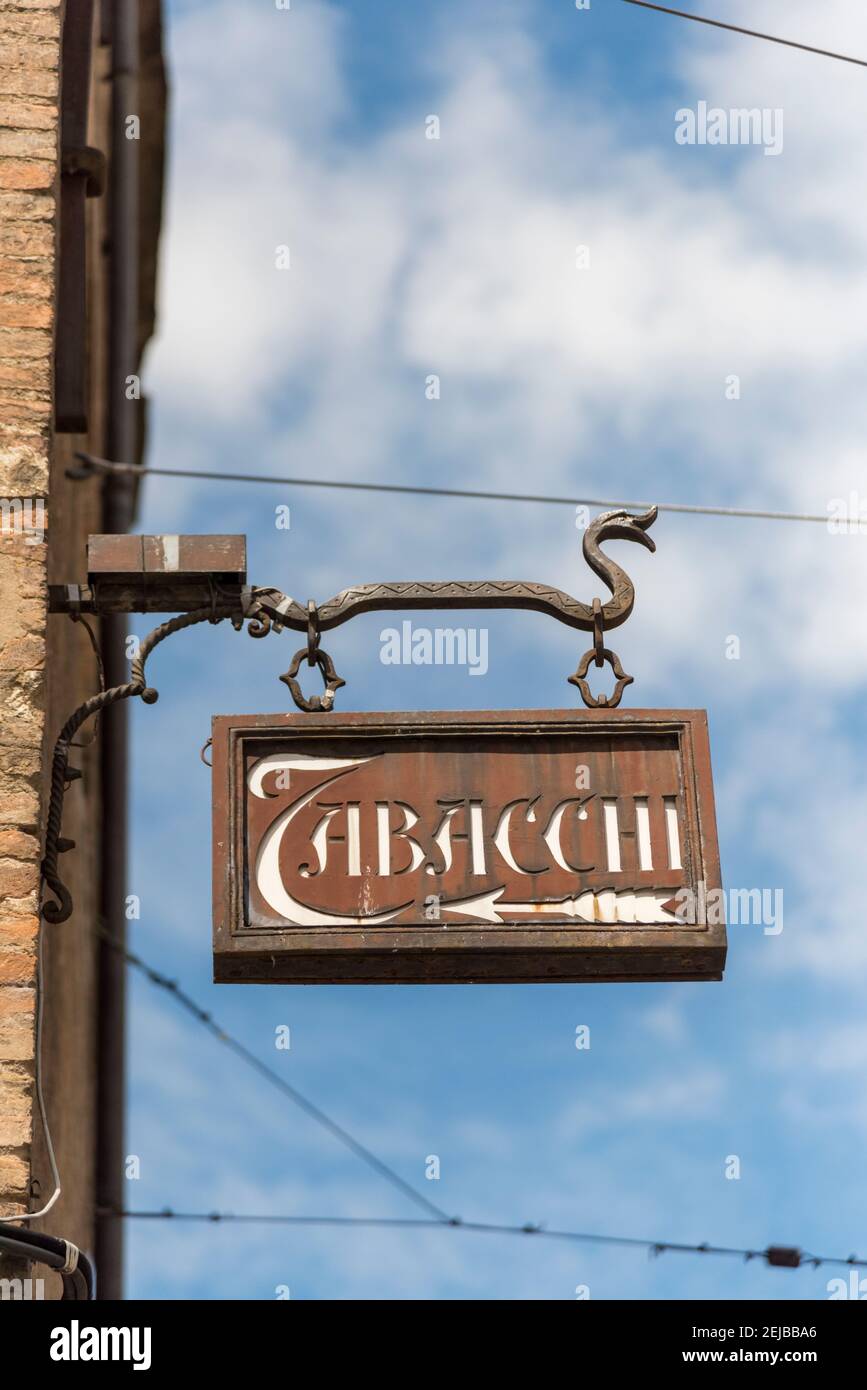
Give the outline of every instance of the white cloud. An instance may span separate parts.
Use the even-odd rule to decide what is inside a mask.
[[[606,102],[555,87],[516,7],[505,13],[494,43],[480,46],[471,16],[453,13],[428,61],[440,84],[441,141],[424,139],[424,113],[395,115],[371,132],[356,126],[346,75],[344,17],[323,3],[298,12],[241,16],[232,4],[192,11],[172,35],[182,140],[174,163],[162,334],[154,354],[153,389],[178,462],[200,462],[224,429],[249,428],[257,471],[391,478],[807,508],[822,513],[828,498],[867,484],[864,453],[867,245],[850,210],[859,203],[864,155],[846,152],[861,74],[744,39],[682,33],[680,81],[695,100],[783,104],[790,125],[784,155],[769,161],[757,149],[730,150],[713,178],[717,150],[659,146],[629,128]],[[867,536],[829,536],[824,527],[662,518],[657,523],[658,554],[622,557],[638,584],[637,615],[616,642],[641,691],[692,687],[727,708],[751,710],[739,741],[752,799],[771,816],[792,805],[791,827],[774,823],[766,839],[795,849],[798,874],[812,811],[749,733],[771,703],[789,747],[798,720],[812,721],[815,702],[852,692],[867,678],[867,642],[861,641]],[[321,599],[387,560],[387,578],[489,571],[546,580],[588,598],[596,584],[583,568],[570,512],[373,500],[324,511],[323,494],[293,494],[305,508],[320,507],[330,537],[303,581]],[[801,903],[841,892],[865,815],[856,779],[828,780],[812,742],[799,749],[797,781],[820,783],[830,811],[816,827],[820,870],[804,883]],[[838,2],[823,7],[821,30],[847,50],[867,49],[867,17]],[[287,550],[259,536],[250,564],[257,581]],[[791,4],[785,21],[795,34],[814,32],[813,6]],[[829,969],[826,936],[812,931],[798,955]],[[543,649],[562,650],[565,634],[541,623],[533,629]],[[230,92],[213,78],[230,49],[237,80]],[[731,370],[742,376],[742,400],[725,401],[722,382]],[[274,245],[291,242],[292,270],[273,269]],[[426,372],[442,375],[442,400],[424,401]],[[575,242],[590,244],[591,270],[574,269]],[[262,428],[263,411],[290,394],[277,423]],[[857,929],[840,926],[848,950],[862,951]],[[724,659],[728,636],[741,639],[741,660]],[[749,16],[773,29],[773,5]]]
[[[610,1134],[643,1124],[676,1121],[687,1122],[720,1114],[726,1091],[726,1077],[715,1065],[691,1065],[680,1068],[677,1076],[666,1072],[650,1077],[645,1075],[638,1084],[618,1088],[612,1092],[609,1085],[594,1088],[590,1095],[565,1107],[557,1121],[557,1132],[563,1142],[601,1133]]]
[[[653,43],[672,42],[671,143],[658,141],[659,99],[646,95],[646,130],[631,103],[553,82],[523,6],[509,5],[481,44],[472,6],[454,7],[424,62],[437,96],[368,123],[347,78],[347,24],[324,3],[272,14],[223,3],[193,11],[173,29],[177,129],[161,300],[161,332],[149,371],[162,463],[300,474],[824,510],[829,498],[867,487],[864,450],[867,244],[860,208],[867,155],[860,140],[864,77],[841,66],[656,16],[636,15]],[[522,1220],[558,1214],[564,1223],[689,1239],[707,1236],[706,1156],[682,1153],[656,1127],[738,1125],[745,1035],[768,1021],[766,992],[789,971],[808,983],[859,989],[867,959],[859,876],[867,817],[858,746],[838,724],[867,677],[863,606],[867,537],[829,537],[824,528],[662,518],[655,529],[659,553],[617,553],[638,584],[636,615],[615,643],[637,679],[634,703],[709,703],[730,726],[726,762],[715,759],[721,827],[741,859],[785,885],[786,929],[747,954],[743,927],[732,932],[732,971],[750,972],[746,1024],[722,992],[714,1017],[735,1023],[740,1054],[721,1066],[703,1050],[673,1070],[652,1053],[547,1115],[539,1131],[504,1123],[494,1107],[446,1116],[437,1128],[475,1168],[464,1180],[465,1212]],[[555,582],[586,600],[594,591],[568,510],[273,494],[191,487],[149,498],[173,529],[205,530],[220,504],[229,530],[251,530],[251,576],[321,600],[351,582],[380,578],[507,575]],[[173,1029],[143,1062],[140,1083],[153,1098],[163,1076],[186,1126],[153,1120],[163,1174],[191,1183],[204,1159],[188,1152],[188,1129],[212,1159],[200,1201],[249,1209],[352,1208],[383,1196],[372,1177],[355,1188],[321,1173],[316,1183],[267,1184],[247,1171],[244,1126],[277,1144],[280,1119],[240,1086],[237,1113],[211,1121],[193,1050]],[[316,1236],[304,1251],[352,1270],[352,1292],[377,1291],[496,1287],[502,1246],[458,1248]],[[207,683],[193,679],[218,639],[208,630],[178,663],[189,697],[142,713],[151,737],[187,747],[194,774],[216,691],[242,692],[247,707],[277,703],[274,652],[240,637]],[[785,153],[680,149],[673,143],[674,107],[699,100],[785,108]],[[732,20],[867,54],[867,16],[842,1],[751,4],[732,4]],[[815,1052],[810,1093],[801,1094],[798,1046],[778,1055],[784,1113],[821,1120],[823,1081],[863,1054],[858,1028],[841,1020],[841,1033]],[[495,687],[492,703],[508,702],[532,652],[564,653],[570,671],[585,639],[523,616],[498,632],[494,663],[510,639],[522,668]],[[397,1160],[427,1150],[430,1108],[413,1094],[401,1110],[364,1112],[364,1137]],[[702,1021],[668,997],[640,1011],[635,1030],[667,1057]],[[185,866],[169,909],[150,889],[161,931],[207,938],[203,892]],[[181,802],[140,840],[166,888],[190,822]],[[207,1228],[196,1241],[169,1232],[180,1283],[207,1275],[220,1234]],[[358,623],[336,645],[374,686],[373,627]],[[603,1283],[617,1293],[654,1294],[657,1274],[609,1265]],[[636,1131],[648,1139],[654,1196],[632,1184]],[[273,504],[298,499],[299,526],[286,539],[273,533]],[[151,805],[166,798],[166,766],[154,759],[140,771]],[[515,1297],[550,1286],[518,1258]],[[165,1228],[138,1240],[156,1278]],[[231,1250],[257,1260],[262,1241],[233,1230]],[[725,1184],[719,1203],[748,1202],[747,1184]],[[729,372],[741,375],[742,400],[726,402],[722,387]],[[567,1295],[583,1256],[556,1264]],[[320,1136],[302,1131],[302,1157],[320,1158]],[[425,402],[424,377],[441,375],[442,400]],[[441,116],[441,141],[423,139],[429,109]],[[274,270],[275,246],[290,244],[291,271]],[[207,781],[194,790],[201,846]],[[590,246],[591,270],[574,269],[576,243]],[[724,660],[727,635],[741,637],[741,661]]]
[[[397,458],[446,481],[801,508],[823,513],[830,497],[867,489],[862,444],[865,416],[860,370],[867,355],[866,245],[842,210],[857,205],[862,169],[846,150],[858,75],[815,59],[785,64],[760,43],[684,36],[682,74],[695,98],[783,102],[793,128],[779,160],[742,148],[713,180],[715,151],[662,147],[634,136],[604,102],[552,88],[542,57],[512,10],[487,50],[453,15],[446,46],[430,62],[440,73],[441,140],[424,139],[424,112],[400,117],[361,137],[343,71],[344,28],[331,7],[319,3],[298,15],[240,16],[232,5],[192,13],[174,32],[184,141],[175,160],[163,296],[163,332],[153,356],[152,390],[182,437],[226,424],[256,426],[286,392],[289,422],[265,443],[264,471],[393,478]],[[821,670],[815,654],[858,623],[865,560],[864,537],[829,537],[824,530],[717,522],[711,530],[672,529],[672,551],[648,567],[640,612],[649,647],[657,648],[673,622],[694,633],[714,598],[722,596],[764,654],[752,667],[754,682],[790,668],[806,683],[840,689],[867,675],[867,643]],[[494,562],[508,563],[513,518],[492,512],[487,544]],[[867,45],[867,22],[825,6],[846,46]],[[230,94],[213,79],[228,45],[240,78]],[[551,548],[526,533],[526,560],[551,571]],[[574,541],[566,513],[556,567],[574,569]],[[672,651],[673,659],[719,670],[717,651]],[[846,255],[828,255],[830,220],[848,240]],[[790,5],[786,22],[811,28],[811,5]],[[742,378],[742,400],[724,400],[725,377],[734,371]],[[441,376],[442,400],[423,400],[427,373]],[[290,245],[291,270],[274,269],[275,246]],[[590,246],[591,269],[575,270],[576,243]],[[454,512],[453,542],[470,535],[466,514]],[[796,216],[813,228],[807,237],[789,235]],[[825,192],[812,208],[817,178]]]

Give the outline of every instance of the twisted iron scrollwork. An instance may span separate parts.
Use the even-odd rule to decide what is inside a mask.
[[[42,906],[43,915],[49,923],[61,923],[69,918],[73,909],[71,894],[60,876],[58,862],[60,854],[75,847],[74,841],[64,839],[61,834],[64,797],[67,787],[80,776],[78,769],[68,768],[73,737],[89,718],[121,700],[139,696],[147,704],[156,703],[159,692],[145,682],[145,663],[152,650],[170,635],[207,620],[215,624],[229,617],[238,629],[249,616],[249,631],[257,620],[254,613],[239,612],[237,603],[215,604],[180,615],[158,626],[141,643],[138,654],[132,661],[130,682],[101,691],[82,703],[67,720],[56,741],[53,755],[50,793],[46,827],[45,851],[42,862],[43,882],[54,896],[54,901],[45,901]]]

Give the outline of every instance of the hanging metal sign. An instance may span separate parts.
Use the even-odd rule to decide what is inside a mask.
[[[703,711],[619,710],[623,690],[631,683],[607,637],[630,617],[636,596],[629,575],[600,548],[608,540],[631,541],[652,551],[656,508],[637,514],[620,509],[597,516],[583,534],[583,557],[612,595],[587,604],[546,583],[494,579],[367,583],[346,589],[322,604],[300,603],[277,588],[247,584],[244,537],[91,537],[86,584],[52,585],[51,609],[72,615],[181,610],[147,635],[131,662],[129,681],[93,695],[70,716],[56,741],[43,869],[46,920],[60,923],[74,906],[58,858],[73,845],[61,835],[64,793],[77,772],[68,766],[74,735],[86,719],[121,699],[157,700],[144,668],[152,651],[167,638],[198,624],[228,621],[258,638],[290,628],[307,634],[282,678],[302,715],[217,717],[213,729],[215,973],[219,981],[378,982],[720,979],[726,950],[706,719]],[[593,635],[570,680],[587,710],[411,714],[336,714],[335,695],[345,685],[319,637],[364,612],[419,609],[528,608]],[[592,695],[587,678],[591,664],[611,667],[616,682],[610,694]],[[323,693],[306,697],[298,677],[304,660],[323,676]]]
[[[213,720],[215,971],[217,981],[294,982],[451,982],[721,979],[726,950],[724,925],[705,920],[703,905],[720,880],[706,720],[703,711],[589,710],[403,714],[358,713],[220,717]]]

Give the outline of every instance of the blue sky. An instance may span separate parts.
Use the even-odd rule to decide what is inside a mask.
[[[834,498],[865,491],[865,153],[851,133],[863,115],[863,76],[839,65],[599,0],[591,6],[467,3],[428,6],[190,2],[167,7],[173,119],[158,335],[147,360],[152,464],[824,511]],[[864,737],[863,535],[833,536],[824,527],[663,516],[654,530],[658,551],[617,554],[637,582],[637,609],[615,645],[636,679],[625,704],[709,709],[725,886],[784,889],[784,931],[732,927],[726,981],[713,985],[308,988],[211,985],[209,776],[198,757],[214,713],[282,711],[293,634],[256,643],[221,626],[167,642],[151,663],[161,702],[134,710],[130,890],[142,899],[132,947],[183,985],[255,1051],[448,1210],[467,1218],[756,1247],[775,1242],[842,1256],[867,1245],[860,1170],[867,1118],[861,870],[867,803],[859,766]],[[131,1297],[270,1298],[285,1284],[296,1298],[573,1298],[580,1283],[596,1298],[824,1298],[832,1270],[776,1271],[754,1264],[467,1234],[129,1224],[128,1292]],[[414,1208],[269,1089],[149,984],[131,979],[129,1150],[142,1164],[127,1196],[131,1207],[410,1216]],[[139,530],[246,533],[251,580],[322,601],[352,582],[400,578],[521,578],[553,582],[587,601],[597,592],[570,509],[153,480],[144,487]],[[380,664],[381,615],[362,618],[330,637],[346,709],[569,707],[583,638],[535,614],[481,614],[466,621],[489,628],[489,674]],[[784,111],[784,151],[677,145],[675,110],[701,102]],[[821,6],[728,4],[729,17],[826,46],[867,53],[867,18],[843,0]],[[426,1155],[440,1156],[441,1181],[424,1181]],[[274,1049],[278,1025],[291,1026],[292,1051]],[[590,270],[575,272],[576,245],[590,246]],[[573,1046],[579,1024],[591,1027],[590,1051]],[[428,374],[440,375],[441,399],[425,399]],[[291,506],[291,530],[275,528],[278,505]],[[428,115],[440,116],[440,141],[423,136]],[[741,1179],[725,1179],[727,1156],[740,1157]],[[274,268],[279,245],[290,246],[290,270]]]

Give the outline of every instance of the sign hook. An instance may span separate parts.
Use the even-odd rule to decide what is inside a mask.
[[[634,678],[623,671],[618,655],[604,646],[604,617],[601,600],[597,597],[592,600],[593,647],[584,654],[574,675],[568,677],[568,682],[577,686],[585,705],[589,708],[614,708],[619,705],[625,687],[633,682]],[[608,660],[616,678],[616,684],[611,696],[593,696],[586,678],[591,661],[600,669]]]

